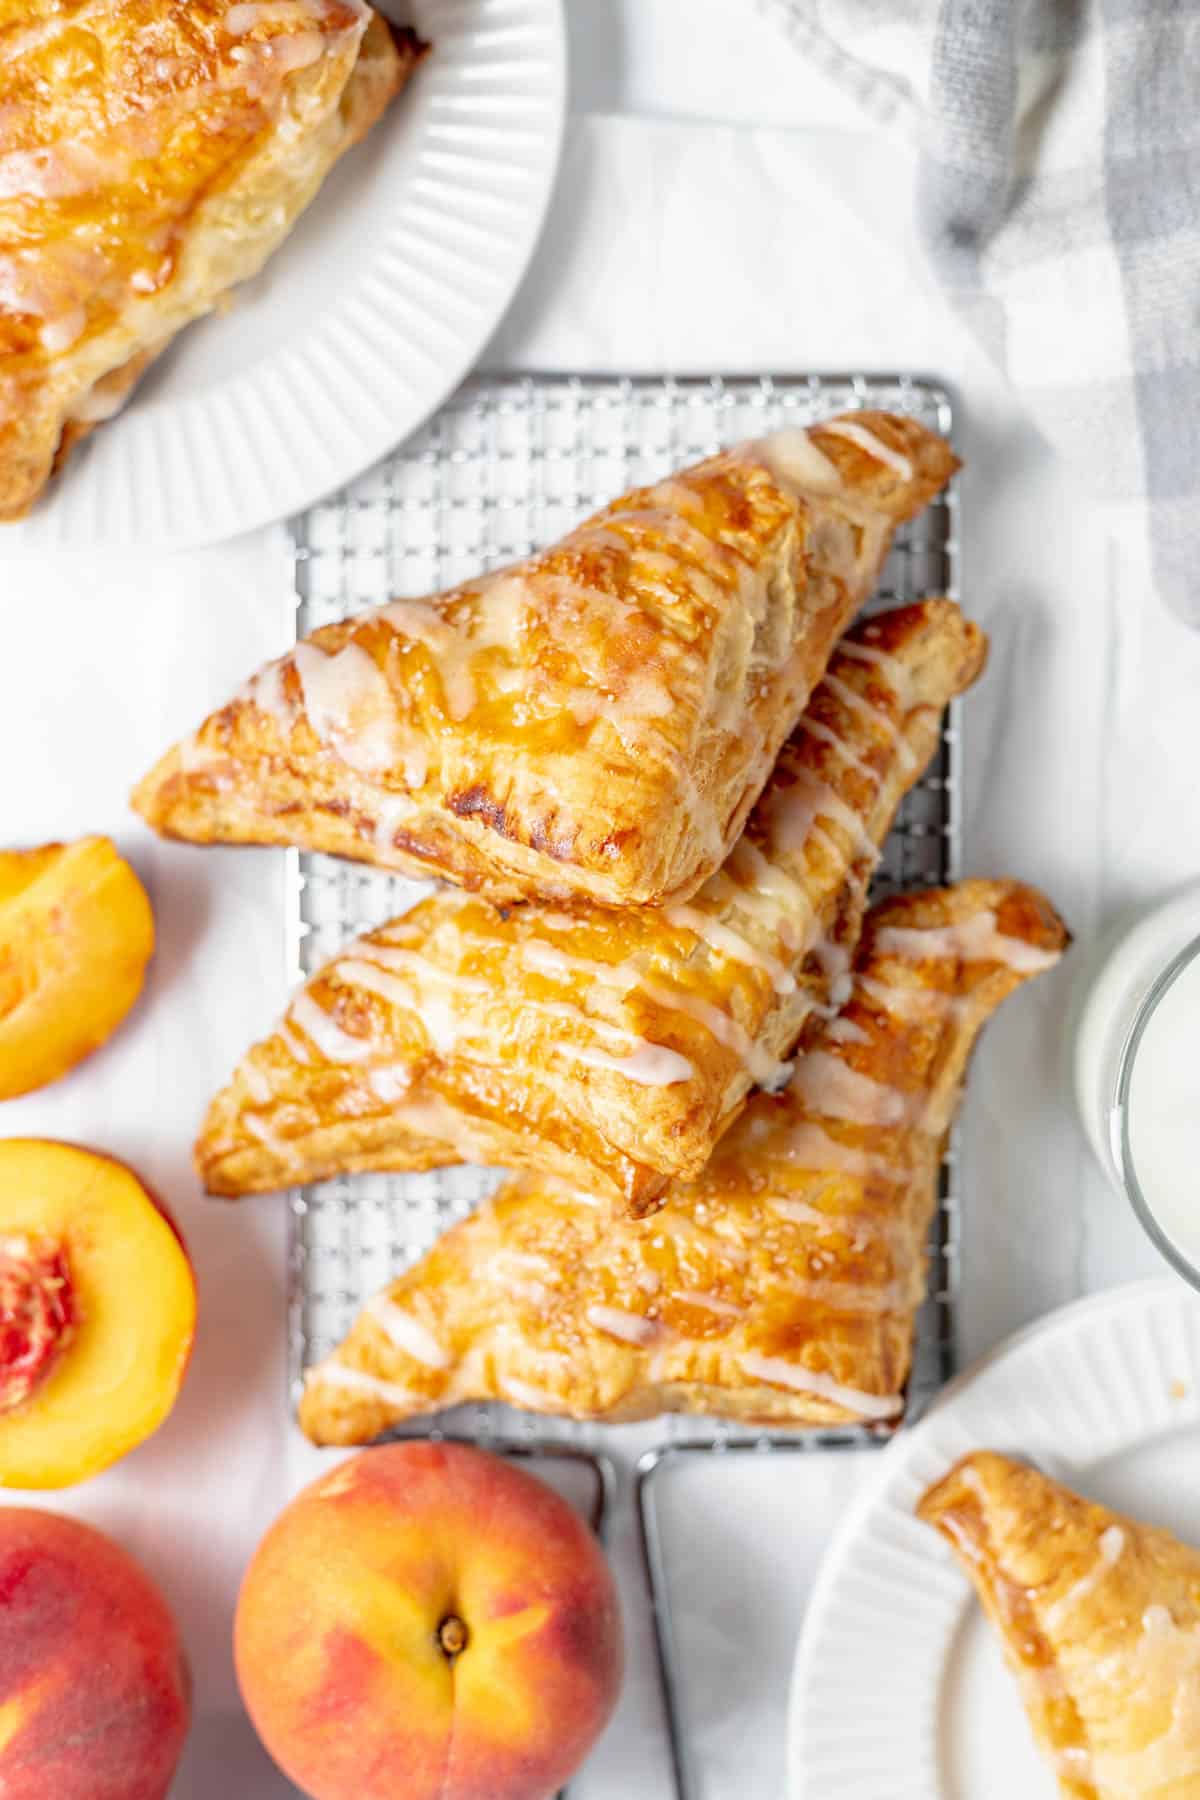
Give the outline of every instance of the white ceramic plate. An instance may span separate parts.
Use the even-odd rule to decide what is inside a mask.
[[[302,509],[359,473],[420,425],[469,370],[508,306],[531,255],[546,209],[559,157],[565,109],[565,41],[561,0],[383,0],[383,10],[414,25],[435,47],[387,117],[332,173],[315,202],[259,277],[238,290],[229,313],[199,322],[179,337],[122,413],[78,451],[27,522],[0,528],[0,547],[188,546],[223,539]]]
[[[793,1678],[789,1730],[792,1800],[1035,1800],[1057,1800],[1057,1784],[1035,1749],[1015,1688],[989,1627],[941,1537],[913,1516],[918,1498],[958,1457],[977,1446],[1026,1454],[1098,1499],[1200,1543],[1200,1301],[1175,1279],[1137,1284],[1066,1307],[1016,1337],[951,1386],[923,1421],[884,1452],[878,1473],[832,1543],[806,1617]]]

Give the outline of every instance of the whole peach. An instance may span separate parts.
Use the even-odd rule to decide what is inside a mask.
[[[138,1564],[109,1537],[75,1520],[35,1509],[0,1507],[0,1792],[6,1800],[165,1800],[186,1737],[189,1720],[189,1682],[175,1623],[160,1593]]]
[[[414,1441],[366,1450],[311,1485],[287,1508],[264,1538],[247,1572],[238,1605],[234,1647],[243,1697],[264,1743],[291,1779],[317,1800],[546,1800],[577,1768],[612,1713],[619,1689],[623,1657],[615,1586],[593,1534],[553,1489],[500,1458],[466,1445]]]

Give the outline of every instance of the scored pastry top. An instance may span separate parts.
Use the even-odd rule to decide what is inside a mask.
[[[867,412],[730,450],[655,485],[626,494],[545,552],[429,599],[403,600],[320,629],[258,676],[145,777],[133,800],[159,831],[199,842],[289,843],[447,879],[500,899],[587,896],[613,906],[687,899],[725,859],[845,625],[874,586],[895,525],[913,516],[945,483],[957,464],[946,442],[909,417]]]

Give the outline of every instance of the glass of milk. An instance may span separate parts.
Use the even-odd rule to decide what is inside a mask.
[[[1127,1196],[1158,1249],[1189,1282],[1200,1288],[1200,889],[1193,889],[1143,917],[1117,942],[1093,982],[1081,1009],[1075,1045],[1076,1093],[1085,1130],[1110,1179]]]

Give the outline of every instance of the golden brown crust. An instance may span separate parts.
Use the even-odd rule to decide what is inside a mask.
[[[1055,1769],[1061,1792],[1073,1800],[1195,1800],[1200,1793],[1200,1553],[1169,1535],[1085,1500],[1032,1467],[988,1450],[967,1455],[919,1502],[919,1515],[945,1534],[974,1584],[1017,1678],[1036,1738]]]
[[[810,1011],[850,963],[873,863],[897,805],[936,748],[941,709],[982,667],[985,640],[950,601],[928,601],[879,616],[857,627],[839,648],[730,860],[686,907],[609,909],[583,903],[569,911],[539,902],[508,908],[446,889],[355,943],[308,982],[279,1032],[253,1049],[210,1109],[196,1151],[208,1190],[234,1195],[366,1168],[415,1169],[465,1160],[547,1170],[639,1213],[653,1209],[670,1177],[695,1175],[755,1084],[776,1078]]]
[[[141,372],[183,325],[211,308],[230,287],[256,273],[312,198],[332,163],[368,129],[406,79],[423,47],[393,36],[361,0],[307,0],[289,7],[195,0],[185,8],[158,0],[82,0],[65,11],[48,0],[0,0],[0,520],[23,517],[71,448],[118,407]]]
[[[942,1148],[972,1042],[987,1016],[1024,977],[1056,961],[1067,935],[1043,897],[1015,883],[966,882],[959,887],[885,901],[868,915],[850,998],[837,1019],[822,1024],[784,1095],[756,1097],[696,1183],[675,1186],[652,1221],[614,1220],[573,1190],[539,1174],[510,1180],[361,1315],[346,1342],[308,1380],[300,1422],[317,1442],[360,1443],[406,1418],[471,1400],[505,1399],[527,1409],[614,1421],[674,1411],[707,1412],[768,1425],[894,1422],[901,1410]]]
[[[298,650],[267,669],[143,779],[133,803],[155,830],[195,842],[295,844],[421,875],[435,874],[496,899],[588,897],[616,906],[687,898],[724,861],[846,623],[872,588],[895,525],[924,506],[957,466],[948,445],[911,419],[864,412],[854,423],[878,448],[874,456],[829,425],[744,446],[617,501],[546,552],[427,601],[402,601],[315,632]]]

